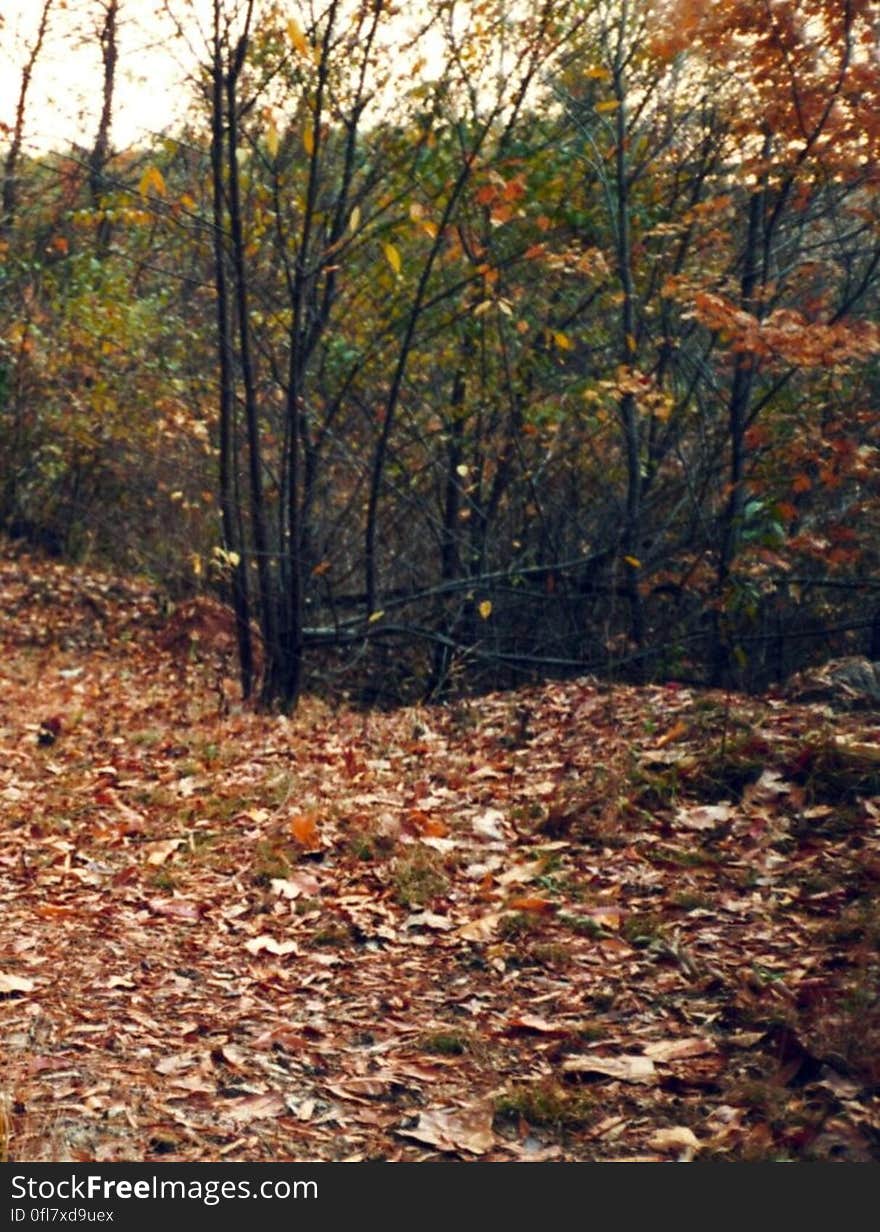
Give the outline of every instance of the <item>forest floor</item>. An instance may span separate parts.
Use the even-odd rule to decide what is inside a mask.
[[[186,675],[155,642],[159,618],[148,588],[85,570],[6,554],[0,560],[0,1158],[18,1161],[641,1160],[880,1161],[880,716],[667,686],[635,687],[578,679],[437,707],[370,713],[307,699],[290,720],[223,705],[211,669],[192,663]]]

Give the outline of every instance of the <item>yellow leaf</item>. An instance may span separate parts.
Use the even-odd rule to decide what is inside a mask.
[[[310,51],[310,47],[307,39],[301,27],[295,18],[291,18],[287,23],[287,32],[291,42],[298,53],[304,56],[308,56]]]
[[[349,228],[352,233],[357,233],[360,224],[361,212],[359,207],[355,206],[352,210],[349,219]]]
[[[369,623],[372,624],[382,619],[385,615],[384,610],[380,610],[371,614],[369,618]]]
[[[620,104],[618,100],[610,99],[596,104],[595,109],[598,113],[609,113],[617,110]]]
[[[573,344],[568,335],[560,331],[556,331],[553,335],[554,342],[558,348],[565,350],[569,350],[573,349]]]
[[[631,567],[636,569],[641,567],[641,562],[639,559],[632,556],[625,556],[624,559],[625,563],[629,564]]]
[[[585,71],[585,78],[590,79],[601,80],[605,81],[610,80],[611,74],[606,68],[599,66],[594,66]]]
[[[637,342],[633,335],[627,333],[626,338],[626,343],[627,349],[630,353],[634,353],[637,348]]]
[[[314,132],[310,127],[303,130],[302,141],[306,154],[310,156],[313,154],[315,145],[314,136]]]
[[[266,136],[266,147],[271,158],[276,158],[279,150],[279,133],[274,119],[270,119],[267,127]]]
[[[399,252],[391,242],[383,244],[383,251],[387,261],[397,275],[400,275],[402,266],[401,258]]]
[[[141,177],[139,185],[139,191],[141,195],[145,197],[154,191],[157,195],[166,196],[166,186],[162,174],[156,166],[150,166],[146,168]]]
[[[483,600],[478,607],[478,611],[482,619],[488,619],[492,611],[492,603],[488,600]]]

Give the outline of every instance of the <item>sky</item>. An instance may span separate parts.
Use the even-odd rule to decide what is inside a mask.
[[[192,97],[186,83],[187,72],[206,59],[206,32],[210,31],[213,0],[120,0],[119,51],[111,142],[116,151],[147,144],[154,134],[169,130],[185,113]],[[102,66],[97,36],[104,0],[53,0],[48,31],[29,92],[25,133],[25,150],[34,153],[76,145],[89,149],[95,140],[102,100]],[[13,125],[22,69],[34,40],[45,0],[0,0],[0,124]],[[414,24],[420,24],[419,15],[432,10],[423,0],[404,0],[392,22],[397,38],[408,43]],[[432,30],[418,45],[424,63],[439,70],[444,57],[442,40]],[[175,25],[163,10],[169,3],[177,14],[190,13],[184,38],[176,37]],[[5,142],[0,128],[0,152]],[[469,9],[463,5],[467,25]],[[503,57],[503,41],[498,54]]]
[[[88,147],[94,139],[101,105],[102,70],[95,32],[100,11],[100,0],[54,0],[48,33],[29,94],[26,127],[26,148],[32,151],[74,143]],[[119,67],[112,139],[117,150],[142,141],[147,134],[167,129],[184,111],[188,100],[183,63],[193,60],[184,43],[175,39],[168,19],[158,16],[159,0],[122,0]],[[37,29],[43,0],[0,0],[0,123],[13,124],[22,68]]]

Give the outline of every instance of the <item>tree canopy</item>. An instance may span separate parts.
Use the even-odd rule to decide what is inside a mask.
[[[312,4],[167,0],[189,62],[187,121],[137,148],[114,147],[125,0],[84,4],[82,38],[99,52],[100,121],[86,143],[47,151],[29,147],[33,75],[58,12],[44,0],[36,36],[19,50],[17,108],[3,132],[0,304],[0,525],[48,549],[152,575],[174,597],[208,587],[234,609],[242,687],[267,707],[293,708],[303,688],[333,683],[366,699],[393,701],[582,670],[762,687],[832,650],[880,655],[877,450],[878,97],[877,4],[864,0],[780,0],[768,5],[692,0],[442,0],[401,10],[385,0],[327,0]]]

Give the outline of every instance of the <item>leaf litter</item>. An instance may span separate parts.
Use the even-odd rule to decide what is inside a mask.
[[[8,1160],[589,1160],[880,1160],[880,766],[880,718],[872,712],[831,717],[822,706],[664,686],[608,686],[589,678],[546,684],[451,705],[369,715],[308,697],[292,719],[247,712],[213,665],[176,664],[157,642],[162,620],[147,586],[52,562],[0,557],[0,595],[6,616],[0,635],[0,902],[3,912],[1,1097],[9,1111],[3,1146]]]

